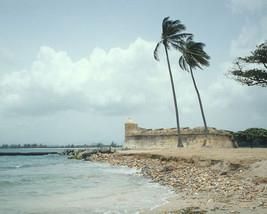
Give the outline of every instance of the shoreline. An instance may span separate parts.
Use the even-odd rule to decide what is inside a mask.
[[[112,165],[120,165],[140,170],[139,174],[148,177],[154,182],[161,184],[174,192],[174,196],[167,199],[167,203],[155,207],[150,210],[145,210],[139,213],[179,213],[179,210],[188,211],[193,206],[195,211],[213,213],[267,213],[267,149],[187,149],[186,148],[173,150],[136,150],[120,151],[109,154],[96,153],[89,157],[89,161],[106,163]]]

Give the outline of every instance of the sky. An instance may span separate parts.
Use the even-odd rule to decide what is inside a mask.
[[[244,86],[228,78],[226,74],[237,57],[249,55],[257,46],[267,40],[267,0],[164,0],[48,0],[0,0],[0,144],[10,144],[41,143],[49,145],[86,144],[100,143],[109,144],[113,141],[118,144],[122,144],[124,139],[124,123],[130,117],[142,128],[171,128],[176,126],[175,114],[169,74],[163,47],[159,51],[160,62],[153,59],[153,52],[157,42],[161,40],[162,20],[168,16],[173,20],[180,20],[186,27],[186,32],[194,34],[194,40],[206,44],[205,50],[210,56],[210,67],[194,70],[195,76],[202,100],[208,126],[226,130],[239,131],[252,127],[267,128],[267,89],[257,86],[252,87]],[[181,127],[198,127],[203,125],[197,96],[189,73],[180,69],[178,63],[180,52],[170,50],[170,58],[178,103]]]

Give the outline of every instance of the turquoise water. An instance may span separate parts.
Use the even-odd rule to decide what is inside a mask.
[[[0,156],[0,213],[48,213],[128,213],[137,213],[143,209],[149,209],[161,204],[165,203],[164,199],[172,193],[163,187],[151,182],[147,179],[138,175],[136,170],[123,167],[111,166],[103,164],[74,160],[69,160],[66,156],[52,155],[44,156]],[[28,151],[23,148],[23,152]]]

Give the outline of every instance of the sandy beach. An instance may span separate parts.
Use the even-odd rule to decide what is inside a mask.
[[[90,157],[90,161],[103,162],[113,165],[122,165],[140,170],[140,175],[149,177],[153,182],[157,182],[173,191],[173,196],[167,199],[166,203],[150,210],[144,210],[140,213],[190,213],[189,210],[194,213],[267,213],[267,149],[256,148],[254,149],[247,148],[229,149],[192,149],[178,148],[174,150],[138,150],[134,151],[132,150],[116,152],[112,154],[95,154]]]

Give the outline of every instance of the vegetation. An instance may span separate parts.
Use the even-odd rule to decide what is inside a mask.
[[[252,52],[250,56],[242,57],[237,58],[236,62],[234,64],[234,68],[229,70],[230,77],[238,82],[248,86],[253,86],[258,85],[256,86],[266,87],[267,85],[267,41],[264,41],[266,42],[258,46],[256,50]],[[253,65],[254,68],[250,67]],[[261,64],[262,68],[259,67]],[[255,65],[257,65],[256,67],[255,69]]]
[[[249,144],[252,149],[255,145],[257,143],[262,146],[267,145],[267,130],[262,128],[249,128],[243,131],[239,131],[234,133],[234,137],[236,141],[240,143],[241,142],[245,142],[249,143]]]
[[[186,29],[184,25],[178,20],[169,20],[169,17],[167,17],[163,19],[162,26],[162,31],[161,38],[160,42],[158,42],[154,51],[154,58],[158,61],[159,61],[158,54],[158,50],[161,44],[163,44],[165,49],[165,51],[168,67],[170,78],[175,108],[177,126],[178,136],[178,147],[183,147],[181,135],[179,118],[178,109],[174,84],[171,69],[169,58],[168,51],[172,47],[177,50],[179,46],[181,39],[186,37],[191,36],[191,34],[185,33],[180,33]]]
[[[2,146],[0,146],[0,149],[9,149],[26,148],[84,148],[101,147],[110,147],[108,146],[115,147],[120,147],[120,145],[118,145],[112,141],[113,142],[109,145],[107,145],[100,143],[88,145],[87,144],[79,145],[70,144],[72,145],[67,145],[61,146],[63,145],[57,145],[49,146],[41,144],[23,144],[25,145],[17,144],[12,144],[10,145],[6,144],[2,144]]]
[[[197,87],[193,72],[193,69],[199,68],[202,69],[201,65],[202,66],[210,66],[208,61],[210,58],[206,52],[202,49],[205,47],[205,44],[198,42],[193,42],[193,35],[188,33],[180,33],[185,30],[185,26],[181,24],[179,20],[171,21],[168,16],[163,20],[162,27],[162,31],[161,40],[156,46],[154,53],[154,58],[159,61],[158,54],[159,45],[163,44],[165,49],[166,56],[169,72],[171,83],[172,89],[175,108],[177,125],[178,135],[178,147],[183,147],[180,129],[180,124],[179,119],[178,108],[175,91],[169,59],[168,52],[172,46],[176,50],[178,50],[183,55],[179,59],[179,64],[182,69],[188,71],[191,75],[192,81],[193,79],[193,84],[197,94],[203,121],[205,128],[205,139],[202,146],[206,146],[207,134],[208,130],[200,94]]]
[[[201,65],[202,66],[209,66],[209,62],[208,61],[210,58],[207,54],[203,49],[205,46],[205,44],[199,42],[195,42],[192,40],[192,36],[184,40],[180,41],[178,48],[182,55],[179,60],[179,64],[182,69],[188,71],[186,72],[190,72],[193,83],[195,89],[197,94],[201,112],[203,121],[205,128],[205,139],[203,145],[204,146],[206,146],[207,136],[207,125],[201,99],[200,94],[197,87],[193,73],[193,69],[199,68],[202,69]]]

